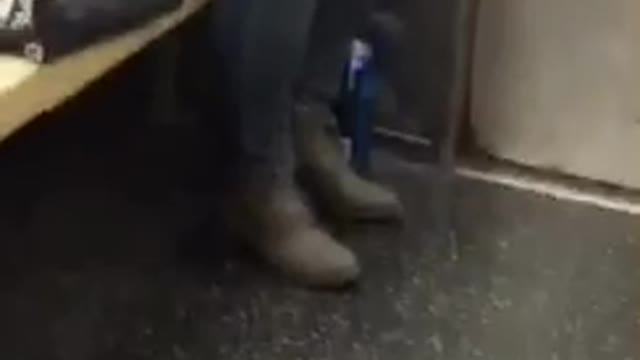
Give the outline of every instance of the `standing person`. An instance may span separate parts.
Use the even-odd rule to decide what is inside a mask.
[[[339,90],[343,65],[348,58],[349,43],[365,23],[368,15],[368,0],[222,0],[214,10],[218,44],[228,84],[232,114],[227,121],[232,121],[239,157],[232,206],[227,211],[232,220],[244,233],[250,243],[265,259],[288,275],[308,285],[327,287],[341,286],[357,280],[360,270],[356,256],[334,238],[318,223],[303,197],[294,176],[299,170],[312,180],[310,189],[337,214],[346,218],[362,220],[376,220],[400,217],[401,207],[395,194],[355,174],[342,156],[336,122],[330,107]]]

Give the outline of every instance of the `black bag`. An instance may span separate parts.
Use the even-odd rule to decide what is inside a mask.
[[[117,34],[141,25],[167,11],[177,8],[183,0],[0,0],[0,52],[18,53],[36,62],[46,62],[109,36]]]

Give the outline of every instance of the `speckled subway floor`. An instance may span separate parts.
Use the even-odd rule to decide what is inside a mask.
[[[431,174],[428,168],[381,152],[375,161],[379,177],[397,189],[408,208],[405,227],[364,226],[340,229],[340,235],[361,257],[365,275],[357,288],[339,293],[316,292],[298,288],[225,242],[224,236],[208,224],[210,195],[194,180],[207,162],[205,155],[196,156],[181,146],[180,133],[171,131],[171,140],[152,142],[143,133],[97,130],[62,126],[35,131],[3,147],[0,159],[0,270],[0,358],[10,360],[33,359],[256,359],[269,360],[322,359],[343,360],[478,359],[531,360],[640,359],[640,219],[473,181],[460,180],[457,190],[457,219],[461,250],[456,263],[438,254],[433,228]],[[162,146],[173,146],[168,157]]]

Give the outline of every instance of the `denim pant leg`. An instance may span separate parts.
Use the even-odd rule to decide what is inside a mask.
[[[311,28],[316,7],[316,0],[222,0],[214,10],[218,49],[221,56],[228,83],[231,112],[226,121],[231,121],[237,140],[238,150],[242,153],[239,160],[245,180],[263,182],[289,183],[293,181],[294,157],[291,128],[293,116],[293,91],[307,48],[308,33]]]

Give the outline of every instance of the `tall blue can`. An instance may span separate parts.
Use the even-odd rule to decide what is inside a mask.
[[[361,174],[369,173],[373,141],[373,131],[377,100],[381,85],[380,73],[375,62],[373,48],[368,42],[357,39],[352,42],[350,59],[345,67],[340,100],[338,105],[338,115],[341,131],[352,166]]]

